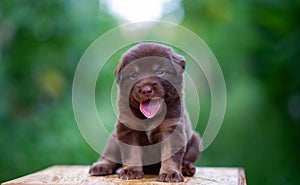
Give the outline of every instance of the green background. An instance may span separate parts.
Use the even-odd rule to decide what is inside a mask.
[[[299,184],[300,158],[300,67],[299,59],[300,53],[300,0],[183,0],[184,18],[181,24],[201,37],[209,46],[217,58],[223,71],[227,87],[227,109],[223,125],[215,141],[203,153],[196,165],[205,166],[245,167],[248,184]],[[77,127],[72,108],[72,81],[76,67],[84,51],[96,38],[120,24],[117,19],[104,8],[100,8],[97,0],[46,0],[42,1],[26,0],[0,0],[0,174],[0,183],[56,164],[90,164],[98,158],[98,154],[90,148],[81,135]],[[106,87],[110,89],[113,78],[114,65],[106,67],[107,80],[101,88],[97,87],[97,103],[102,106],[110,105],[104,93]],[[197,130],[202,134],[204,126],[201,121]],[[204,106],[204,116],[209,110],[209,106]]]

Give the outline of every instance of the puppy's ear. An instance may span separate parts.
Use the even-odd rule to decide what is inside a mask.
[[[182,73],[184,72],[185,68],[185,58],[182,56],[173,52],[171,56],[172,60],[175,64],[175,68],[177,72]]]

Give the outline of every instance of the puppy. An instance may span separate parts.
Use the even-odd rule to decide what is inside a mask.
[[[118,103],[119,115],[115,130],[111,137],[103,154],[98,161],[91,166],[89,171],[90,175],[106,175],[113,174],[121,165],[122,167],[118,177],[122,179],[137,179],[142,177],[144,173],[154,174],[158,174],[158,181],[167,182],[180,182],[184,181],[183,175],[188,176],[194,175],[195,171],[195,162],[200,155],[201,147],[201,140],[198,134],[193,132],[189,118],[185,106],[183,95],[183,73],[185,69],[185,59],[181,56],[174,52],[171,48],[161,44],[151,43],[140,43],[125,53],[115,71],[116,79],[119,90]]]

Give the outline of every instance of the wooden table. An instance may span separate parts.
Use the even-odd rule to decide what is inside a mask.
[[[88,166],[53,166],[32,174],[13,180],[3,183],[3,185],[52,185],[56,184],[65,185],[77,185],[81,184],[88,185],[96,184],[123,185],[140,185],[144,184],[148,185],[173,184],[171,183],[162,183],[157,181],[157,175],[144,175],[142,179],[134,180],[121,180],[115,175],[92,177],[88,175]],[[197,184],[204,185],[246,185],[246,181],[244,171],[242,168],[223,168],[201,167],[197,167],[196,174],[192,177],[185,177],[185,182],[176,184],[184,184],[193,185]]]

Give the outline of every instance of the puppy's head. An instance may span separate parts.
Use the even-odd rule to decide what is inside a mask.
[[[143,118],[152,118],[161,112],[162,102],[166,103],[167,107],[173,101],[180,99],[182,88],[182,74],[185,68],[185,61],[183,57],[177,54],[170,48],[161,44],[149,43],[141,43],[128,51],[123,55],[119,64],[115,72],[120,93],[121,98],[128,98],[129,107],[131,108],[135,116]]]

